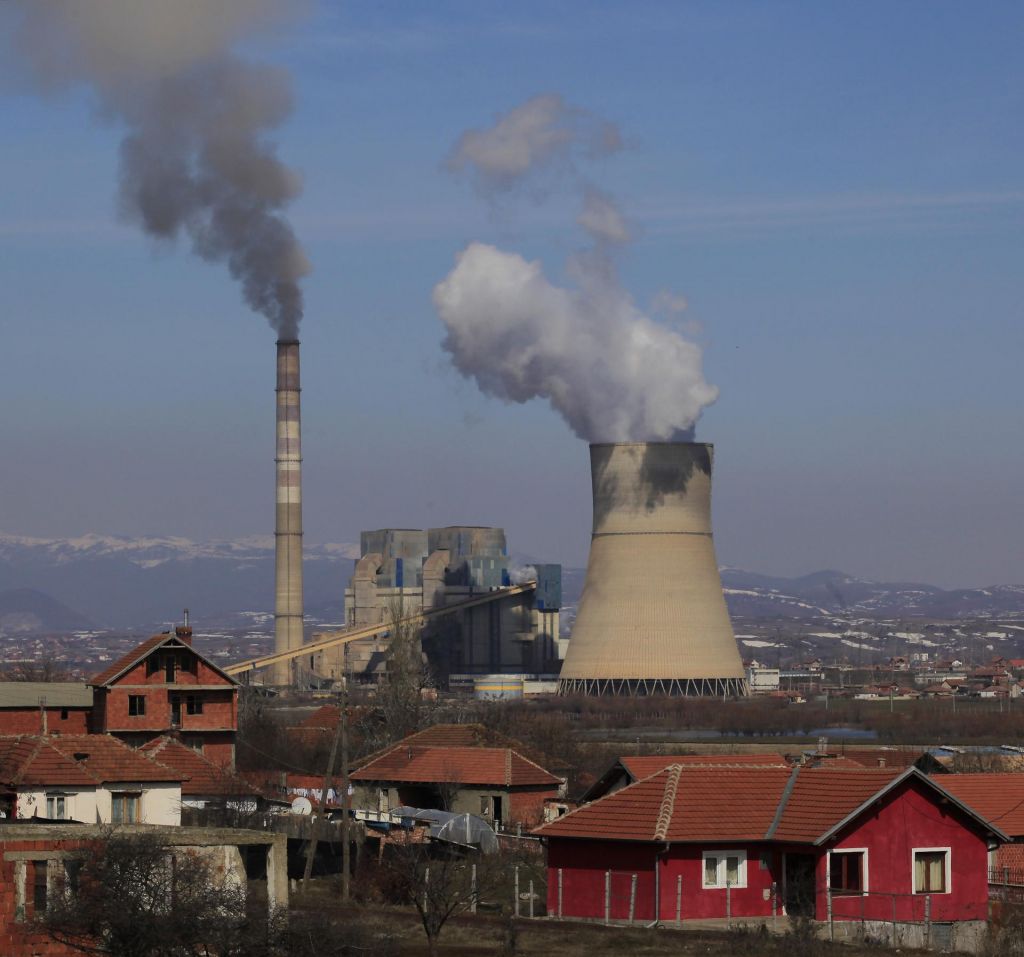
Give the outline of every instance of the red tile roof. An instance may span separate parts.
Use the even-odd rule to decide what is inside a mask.
[[[788,763],[783,755],[775,753],[769,754],[740,754],[668,755],[623,756],[617,759],[635,781],[645,778],[671,765],[699,766],[774,767],[789,767]]]
[[[168,736],[161,736],[141,746],[138,751],[146,757],[183,775],[182,796],[215,796],[254,797],[257,793],[248,782],[209,760],[195,750]]]
[[[176,637],[170,633],[166,633],[153,636],[127,653],[91,679],[88,683],[93,686],[100,686],[107,685],[116,678],[142,660],[151,652],[166,642]]]
[[[115,737],[104,734],[88,734],[84,735],[61,735],[51,738],[53,746],[65,756],[77,761],[95,778],[102,783],[115,782],[179,782],[184,779],[184,775],[142,755]]]
[[[232,684],[238,684],[237,680],[226,674],[222,669],[199,652],[191,645],[173,632],[168,632],[153,636],[131,650],[104,670],[89,680],[88,684],[94,687],[109,685],[156,650],[165,644],[172,643],[177,647],[184,647],[191,651],[206,665],[220,674]]]
[[[921,749],[873,748],[867,749],[847,749],[842,755],[848,761],[867,768],[897,768],[901,770],[913,765],[924,756],[925,752]]]
[[[614,840],[689,842],[783,840],[798,843],[814,843],[900,776],[895,769],[853,769],[762,767],[700,767],[675,764],[623,789],[585,805],[536,830],[542,836],[581,837]],[[928,780],[914,771],[905,772]]]
[[[1024,772],[995,772],[991,773],[959,773],[943,775],[935,782],[945,791],[1013,838],[1024,837]]]
[[[41,785],[91,786],[115,782],[176,782],[184,779],[180,773],[144,757],[116,738],[104,734],[64,735],[0,738],[0,776],[11,786]]]
[[[828,766],[819,768],[802,768],[795,771],[791,790],[783,805],[779,822],[771,835],[775,839],[806,843],[812,843],[891,783],[902,772],[898,769],[887,768],[869,769],[834,768]]]
[[[562,763],[549,758],[520,742],[478,723],[470,724],[451,724],[434,725],[409,735],[399,741],[358,760],[359,767],[372,762],[395,749],[411,745],[429,747],[477,747],[510,748],[537,764],[562,769]]]
[[[98,782],[80,764],[65,756],[50,744],[51,738],[40,736],[11,736],[0,738],[0,783],[13,787],[52,786],[95,787]]]
[[[555,787],[561,784],[561,780],[510,748],[458,747],[428,747],[403,744],[362,766],[352,773],[351,781],[391,781],[409,783],[446,783],[508,787],[542,786]]]

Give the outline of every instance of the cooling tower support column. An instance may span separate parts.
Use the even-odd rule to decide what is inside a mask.
[[[299,648],[303,643],[302,526],[301,481],[300,371],[298,341],[278,341],[277,347],[276,430],[276,513],[275,536],[276,555],[275,616],[275,653]],[[272,667],[271,683],[282,685],[293,684],[293,665],[286,662]]]
[[[712,540],[710,506],[713,446],[699,443],[638,443],[634,444],[596,444],[590,446],[593,493],[593,534],[583,593],[559,682],[560,694],[615,695],[681,695],[730,696],[748,694],[743,667],[726,608]]]

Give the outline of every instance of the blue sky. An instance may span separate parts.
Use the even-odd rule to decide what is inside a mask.
[[[291,216],[312,260],[303,333],[306,530],[310,541],[352,540],[362,528],[460,523],[504,524],[514,549],[577,565],[590,542],[587,449],[543,403],[511,407],[486,398],[449,368],[429,294],[465,243],[480,239],[543,261],[550,277],[579,243],[566,195],[508,203],[496,214],[442,164],[457,136],[538,93],[552,92],[619,125],[628,149],[588,166],[588,177],[616,196],[640,235],[619,261],[623,281],[641,304],[665,287],[685,296],[705,350],[705,374],[722,392],[698,425],[698,438],[716,443],[715,533],[721,562],[782,575],[835,567],[860,575],[960,585],[1024,582],[1022,357],[1024,284],[1024,7],[1014,3],[450,3],[321,3],[308,20],[251,44],[247,52],[289,68],[296,110],[277,138],[281,157],[305,177]],[[264,319],[248,312],[225,269],[195,260],[185,248],[160,248],[117,220],[115,185],[119,130],[97,119],[86,91],[41,100],[8,81],[0,91],[5,134],[0,156],[0,310],[3,480],[0,484],[0,530],[33,535],[104,533],[230,537],[272,530],[273,336]]]

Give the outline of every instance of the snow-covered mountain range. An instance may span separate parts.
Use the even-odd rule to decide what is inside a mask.
[[[61,619],[69,609],[101,627],[132,628],[177,620],[186,606],[196,615],[209,618],[244,610],[264,610],[273,602],[274,536],[249,537],[233,541],[196,542],[178,537],[129,538],[91,534],[69,539],[35,538],[0,533],[0,623],[9,615],[26,615],[26,601],[44,629],[48,620],[40,594],[65,606]],[[353,543],[308,544],[304,564],[307,607],[339,602],[359,548]],[[30,601],[27,591],[36,593]]]
[[[82,618],[100,627],[141,628],[178,619],[186,606],[198,620],[220,617],[243,611],[270,611],[273,598],[274,536],[254,536],[231,541],[198,542],[176,537],[128,538],[93,534],[67,539],[24,537],[0,533],[0,625],[17,623],[18,630],[63,630],[62,623]],[[946,590],[926,584],[874,582],[833,570],[794,578],[774,577],[726,567],[721,576],[732,616],[804,619],[850,615],[872,618],[979,618],[1024,615],[1024,586],[1005,585],[982,588]],[[327,610],[336,615],[359,548],[355,543],[306,544],[304,574],[307,611]],[[563,569],[563,598],[569,620],[583,585],[583,569]]]

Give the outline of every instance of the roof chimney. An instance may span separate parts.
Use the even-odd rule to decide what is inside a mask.
[[[185,644],[190,645],[192,644],[193,631],[190,622],[189,608],[184,609],[184,625],[175,627],[175,636]]]

